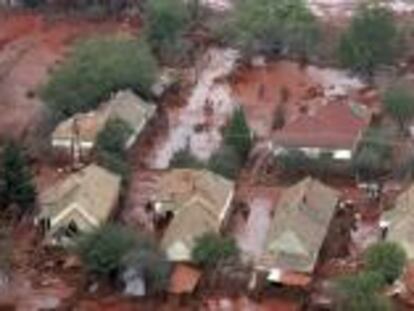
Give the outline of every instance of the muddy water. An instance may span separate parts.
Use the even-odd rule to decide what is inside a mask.
[[[170,126],[169,132],[164,143],[160,146],[152,163],[152,168],[162,169],[167,168],[174,154],[182,149],[189,148],[194,155],[202,160],[207,160],[213,152],[219,148],[221,141],[221,137],[220,130],[227,121],[235,107],[235,103],[231,94],[231,89],[227,82],[223,79],[232,72],[239,54],[235,50],[214,48],[209,50],[203,58],[201,68],[203,68],[192,91],[190,96],[187,100],[187,104],[183,109],[178,112],[178,117]]]

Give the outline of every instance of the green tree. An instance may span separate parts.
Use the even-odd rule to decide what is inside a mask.
[[[89,272],[93,273],[99,276],[106,277],[110,276],[113,272],[117,271],[121,266],[122,260],[135,246],[137,242],[135,234],[127,229],[119,225],[111,224],[107,224],[94,231],[81,235],[77,241],[76,240],[75,250],[79,255]]]
[[[11,204],[16,204],[20,209],[20,213],[34,207],[36,199],[36,190],[32,180],[32,176],[23,151],[15,142],[9,142],[5,147],[2,155],[1,172],[0,181],[1,179],[1,195],[4,206],[8,206]]]
[[[407,122],[411,120],[414,116],[414,96],[407,89],[400,87],[392,87],[386,91],[383,100],[383,105],[385,110],[398,124],[402,132],[406,132],[406,126]]]
[[[398,33],[393,18],[392,13],[387,9],[374,4],[367,5],[364,3],[354,15],[348,29],[342,36],[338,51],[338,55],[342,65],[349,68],[370,78],[374,73],[378,66],[392,63],[395,56]]]
[[[129,173],[129,166],[126,159],[125,147],[128,139],[133,131],[127,123],[120,119],[111,119],[106,124],[103,130],[98,135],[96,144],[97,156],[99,164],[111,171],[124,177],[127,178]]]
[[[228,237],[224,237],[218,234],[214,233],[207,233],[195,239],[195,244],[192,253],[192,257],[195,263],[208,268],[214,267],[220,262],[224,260],[237,257],[239,255],[239,251],[238,247],[236,243],[233,238]]]
[[[366,267],[369,271],[374,271],[380,273],[386,282],[390,284],[400,277],[403,271],[406,261],[406,254],[403,248],[396,243],[390,242],[380,242],[368,248],[364,255],[364,259]]]
[[[390,303],[386,298],[381,296],[378,292],[385,284],[384,280],[381,274],[376,272],[362,272],[354,276],[346,277],[338,281],[337,287],[338,295],[338,309],[342,311],[390,311],[391,307]]]
[[[123,267],[127,269],[130,268],[135,269],[142,272],[148,289],[153,293],[161,292],[168,287],[171,268],[171,264],[166,257],[164,253],[157,248],[152,242],[145,238],[145,239],[136,245],[123,259]]]
[[[374,148],[370,147],[364,147],[355,154],[352,160],[352,166],[355,173],[356,174],[363,179],[370,180],[378,176],[382,172],[384,172],[384,162],[380,155]]]
[[[33,9],[38,7],[44,4],[46,2],[43,0],[23,0],[23,4],[25,7]]]
[[[365,131],[361,140],[359,148],[353,157],[352,164],[355,174],[364,179],[372,179],[377,177],[382,173],[386,172],[390,160],[392,155],[392,148],[391,143],[394,139],[386,128],[372,127]]]
[[[288,173],[294,173],[308,171],[310,165],[310,161],[304,152],[300,150],[296,149],[292,149],[278,155],[276,158],[277,165],[283,172]]]
[[[261,51],[268,52],[272,52],[285,50],[303,55],[308,53],[315,44],[318,36],[318,26],[314,17],[308,7],[305,1],[301,0],[257,0],[253,1],[247,0],[241,0],[236,2],[236,6],[230,19],[229,23],[226,23],[224,32],[226,37],[247,52]]]
[[[224,177],[232,180],[236,179],[243,165],[243,161],[240,156],[236,149],[232,146],[224,145],[211,156],[207,164],[207,168],[211,171]]]
[[[225,128],[224,133],[224,145],[230,146],[234,148],[243,160],[246,159],[252,146],[252,133],[248,125],[245,114],[241,108],[238,108],[234,113],[230,121],[229,125]]]
[[[175,154],[170,163],[170,167],[175,168],[184,168],[201,169],[205,168],[206,164],[201,161],[194,156],[188,148],[181,150]]]
[[[49,81],[41,90],[41,94],[50,109],[57,119],[69,117],[76,113],[88,111],[97,108],[101,101],[108,97],[111,93],[120,89],[133,89],[145,95],[150,94],[150,89],[156,78],[157,63],[145,41],[139,41],[134,38],[119,36],[108,37],[93,38],[79,43],[65,63],[54,72]]]
[[[158,54],[167,55],[167,57],[171,55],[180,54],[183,50],[188,42],[183,39],[189,25],[191,16],[191,11],[184,1],[176,0],[150,0],[152,1],[147,1],[145,9],[146,13],[146,34],[151,45]]]
[[[124,121],[120,119],[110,119],[106,124],[103,130],[98,134],[96,145],[97,149],[108,153],[117,154],[122,157],[124,156],[125,146],[129,138],[133,132],[132,128]]]

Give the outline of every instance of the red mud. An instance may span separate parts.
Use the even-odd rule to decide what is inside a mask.
[[[62,19],[54,21],[49,21],[43,16],[27,13],[21,13],[5,14],[0,12],[0,132],[0,136],[10,136],[19,138],[30,129],[38,119],[43,105],[38,98],[27,94],[35,94],[39,87],[47,81],[49,71],[62,59],[75,39],[93,34],[113,32],[123,29],[121,24],[110,21],[109,22],[95,23],[84,20],[78,20]]]

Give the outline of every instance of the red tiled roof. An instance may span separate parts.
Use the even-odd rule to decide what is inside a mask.
[[[295,120],[288,124],[282,129],[274,134],[273,139],[276,145],[280,145],[293,148],[298,147],[338,148],[352,148],[362,130],[368,126],[369,118],[357,115],[348,104],[335,102],[322,107],[312,115],[308,114],[302,114]]]

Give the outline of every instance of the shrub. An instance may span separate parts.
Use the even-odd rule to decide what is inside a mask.
[[[342,64],[354,71],[371,77],[378,66],[392,63],[395,56],[397,40],[397,30],[393,20],[392,13],[386,8],[376,5],[371,4],[369,5],[362,5],[354,15],[348,30],[342,36],[338,51],[339,58]]]
[[[123,257],[135,246],[136,242],[135,234],[127,229],[115,224],[106,224],[96,230],[81,236],[76,242],[75,249],[88,270],[93,273],[103,277],[108,277],[119,268],[120,268]]]
[[[237,257],[239,254],[239,250],[237,245],[233,238],[226,237],[222,237],[221,235],[214,233],[206,233],[195,240],[195,245],[192,251],[192,257],[194,262],[204,267],[214,267],[220,262],[227,259]]]
[[[384,279],[387,283],[392,283],[400,277],[404,268],[406,261],[406,254],[404,250],[398,244],[391,242],[380,242],[368,248],[364,256],[366,268],[371,271],[375,271],[381,274]]]
[[[113,92],[122,89],[133,89],[145,95],[150,94],[150,89],[155,79],[157,64],[146,43],[133,38],[123,37],[99,37],[84,41],[77,45],[71,55],[64,64],[53,73],[49,81],[40,92],[51,111],[59,118],[69,117],[76,113],[88,111],[97,108],[101,101],[107,97]]]

